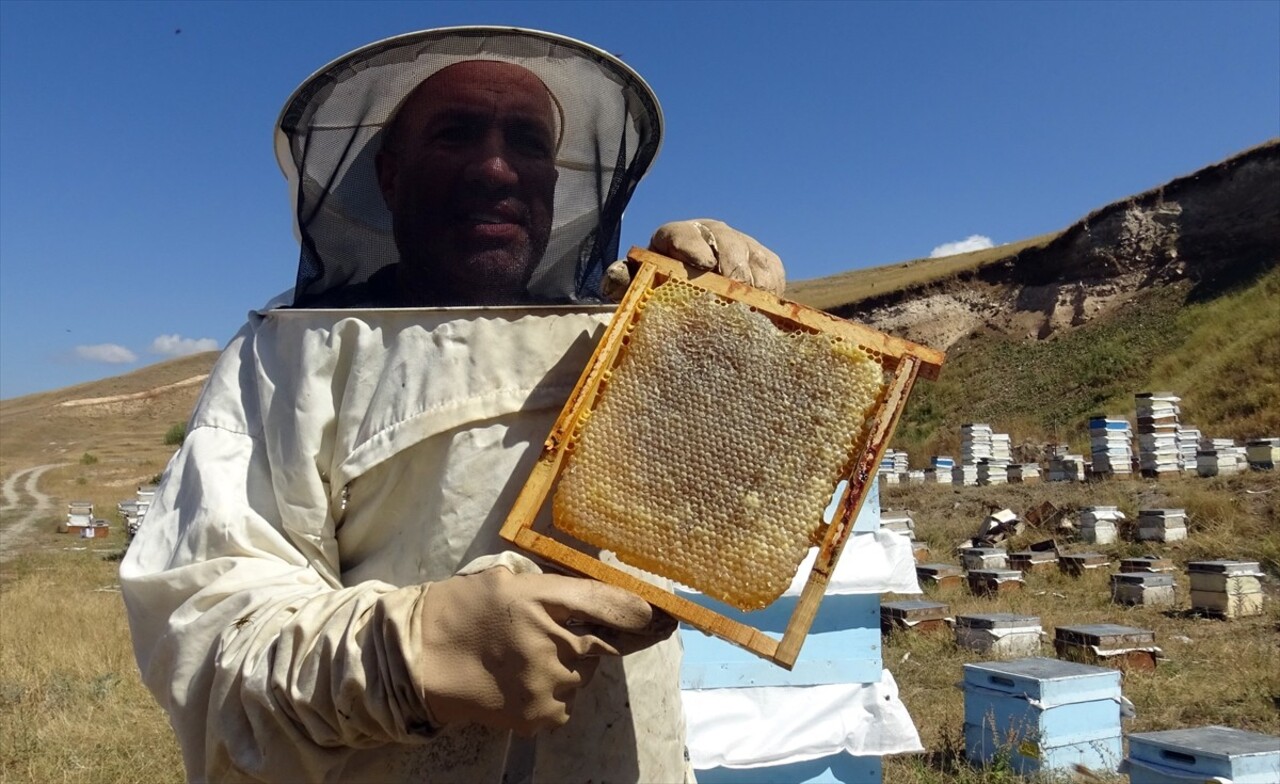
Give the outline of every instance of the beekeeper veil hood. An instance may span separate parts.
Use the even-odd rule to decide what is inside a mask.
[[[456,27],[410,33],[371,44],[339,58],[309,77],[286,102],[276,129],[276,156],[290,184],[301,251],[293,304],[297,307],[375,306],[383,303],[376,275],[400,260],[392,228],[392,214],[383,198],[375,161],[385,134],[402,103],[425,79],[458,62],[478,60],[515,64],[533,73],[546,87],[553,105],[555,182],[548,243],[526,284],[529,303],[599,302],[603,267],[618,257],[623,208],[657,153],[662,137],[662,114],[654,93],[638,74],[612,55],[577,40],[532,30],[490,27]]]

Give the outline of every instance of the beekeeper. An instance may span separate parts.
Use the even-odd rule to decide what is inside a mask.
[[[625,267],[616,265],[623,208],[659,149],[662,117],[655,97],[638,74],[602,50],[560,36],[508,28],[454,28],[407,34],[357,49],[310,76],[286,103],[277,128],[276,154],[290,182],[302,254],[292,297],[253,314],[217,362],[146,518],[121,565],[121,582],[143,680],[171,717],[190,779],[228,781],[680,781],[688,775],[679,692],[679,644],[671,620],[631,593],[594,581],[544,572],[528,559],[506,550],[496,533],[611,313],[600,290],[625,284]],[[778,257],[721,222],[701,220],[667,224],[654,235],[654,249],[777,292],[783,284]]]

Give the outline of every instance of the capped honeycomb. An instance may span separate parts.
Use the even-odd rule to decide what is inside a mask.
[[[781,328],[753,308],[676,279],[668,279],[645,294],[616,363],[605,378],[594,408],[579,420],[553,500],[553,525],[582,541],[615,553],[622,562],[664,576],[746,611],[767,606],[785,592],[809,548],[821,540],[823,511],[867,439],[869,421],[886,388],[886,375],[877,358],[858,347],[828,335]]]

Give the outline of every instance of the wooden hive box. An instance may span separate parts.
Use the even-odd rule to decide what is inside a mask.
[[[902,600],[880,604],[881,632],[886,633],[897,630],[902,631],[934,631],[947,628],[947,620],[949,616],[949,607],[946,603],[923,600]]]
[[[943,354],[838,318],[711,273],[691,271],[676,261],[634,247],[627,256],[635,272],[630,286],[545,443],[499,534],[520,548],[571,571],[630,590],[680,620],[787,668],[793,667],[824,592],[916,378],[936,378]],[[644,359],[645,351],[631,349],[633,344],[654,344],[656,339],[645,337],[654,302],[692,288],[692,301],[712,303],[697,311],[699,328],[648,352],[680,362],[697,353],[709,334],[717,336],[723,322],[762,321],[799,345],[815,336],[870,356],[882,369],[883,386],[864,420],[850,437],[852,446],[826,492],[822,507],[843,486],[838,508],[828,524],[816,512],[811,540],[818,553],[782,636],[774,637],[726,612],[718,612],[598,557],[596,549],[618,552],[621,561],[628,562],[627,553],[607,541],[607,525],[594,541],[584,541],[580,529],[561,518],[558,504],[550,526],[539,519],[547,500],[559,491],[575,462],[586,462],[594,447],[584,446],[583,432],[602,419],[600,405],[622,394],[618,389],[652,390],[627,370],[628,355]],[[744,422],[716,421],[714,412],[693,414],[673,406],[643,412],[634,426],[658,439],[680,440],[683,428],[704,432],[715,426],[727,437],[739,437]],[[795,443],[781,450],[769,442],[778,425],[797,426],[805,423],[793,401],[757,395],[756,403],[773,406],[774,421],[748,423],[765,436],[750,447],[762,457],[784,463]],[[698,452],[699,466],[657,465],[623,477],[659,486],[671,478],[717,480],[716,455]],[[648,542],[683,558],[694,551],[746,563],[756,550],[725,552],[722,546],[700,539],[685,544],[674,530]],[[658,557],[630,565],[710,594],[716,588],[696,584]],[[741,367],[735,395],[750,397],[762,380],[757,368]],[[646,495],[624,490],[612,495],[618,507],[664,495],[687,497],[685,492]],[[758,486],[737,488],[742,506],[751,506]],[[756,578],[745,569],[716,567],[735,578]],[[734,364],[732,357],[709,357],[703,360]],[[704,524],[702,519],[684,520],[690,529]],[[709,512],[728,515],[731,510],[714,506]],[[579,484],[594,481],[585,470]],[[655,391],[655,401],[667,400]]]
[[[1093,552],[1062,555],[1059,560],[1059,568],[1062,572],[1074,576],[1080,576],[1088,571],[1100,569],[1104,569],[1109,566],[1110,562],[1107,555]]]
[[[959,587],[964,580],[964,572],[960,567],[954,564],[936,562],[919,564],[916,566],[917,578],[922,583],[939,588],[952,588]]]
[[[976,596],[996,596],[1003,594],[1021,591],[1025,586],[1022,572],[1015,569],[981,569],[979,570],[970,570],[967,575],[968,588]]]
[[[1175,565],[1171,559],[1154,555],[1147,555],[1138,557],[1120,559],[1120,572],[1125,573],[1169,573],[1175,571]]]
[[[1059,557],[1056,551],[1037,551],[1027,550],[1009,554],[1009,568],[1020,571],[1024,573],[1039,572],[1054,570],[1058,568]]]
[[[1081,663],[1115,667],[1119,669],[1148,671],[1155,670],[1161,651],[1155,644],[1153,631],[1113,624],[1088,624],[1056,628],[1054,643],[1055,650],[1060,658]]]
[[[1008,553],[1004,548],[988,547],[970,547],[961,549],[960,553],[962,565],[969,570],[994,569],[1003,569],[1008,568]]]

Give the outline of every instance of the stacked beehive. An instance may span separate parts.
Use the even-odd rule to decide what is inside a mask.
[[[1191,583],[1191,602],[1193,610],[1228,619],[1261,614],[1263,598],[1260,579],[1263,575],[1259,568],[1259,563],[1250,561],[1215,560],[1190,562],[1187,568]]]
[[[1139,511],[1137,537],[1138,541],[1152,541],[1169,542],[1187,539],[1187,529],[1186,514],[1184,509],[1148,509]]]
[[[802,652],[792,669],[786,670],[684,624],[679,631],[684,648],[681,678],[691,764],[700,783],[739,782],[745,767],[761,781],[821,781],[846,784],[881,781],[880,755],[919,750],[919,741],[893,679],[881,662],[880,593],[919,593],[908,569],[905,579],[893,568],[887,576],[878,563],[899,561],[903,544],[877,533],[882,525],[878,488],[873,484],[854,524],[854,534],[836,568]],[[781,623],[796,610],[801,586],[794,584],[779,600],[765,610],[747,614],[716,603],[704,594],[681,591],[686,598],[753,625]],[[885,735],[875,732],[882,727],[893,728]]]
[[[971,486],[976,486],[978,483],[978,466],[975,464],[962,463],[952,468],[952,483],[956,485]]]
[[[992,438],[993,432],[990,424],[980,423],[968,423],[961,426],[961,464],[976,465],[979,461],[990,459],[992,455]]]
[[[992,433],[991,440],[991,456],[990,461],[994,463],[1007,465],[1012,462],[1012,443],[1011,436],[1006,433]]]
[[[1179,425],[1177,433],[1177,443],[1181,468],[1184,473],[1195,473],[1197,469],[1197,452],[1202,435],[1200,429]]]
[[[1027,775],[1042,771],[1071,771],[1081,766],[1097,772],[1118,770],[1122,755],[1120,712],[1120,672],[1109,668],[1038,657],[1005,662],[983,662],[964,665],[964,728],[966,755],[972,762],[985,765],[1002,756],[1016,773]]]
[[[1144,475],[1157,477],[1177,473],[1180,469],[1180,453],[1178,445],[1179,407],[1180,398],[1170,393],[1148,393],[1136,394],[1135,401],[1137,424],[1139,462],[1140,470]]]
[[[1244,470],[1247,465],[1244,449],[1237,446],[1232,439],[1216,438],[1202,438],[1197,453],[1197,473],[1205,477],[1238,473]]]
[[[955,466],[955,460],[949,456],[935,456],[931,456],[931,464],[929,469],[926,469],[926,482],[935,482],[945,484],[950,484],[953,480],[953,470]]]
[[[1008,468],[1012,460],[1011,449],[1011,439],[1008,434],[998,433],[991,433],[990,448],[990,457],[978,460],[977,471],[978,484],[983,486],[1004,484],[1008,482]]]
[[[879,475],[885,484],[895,485],[904,482],[909,467],[908,452],[899,450],[886,449],[880,463]]]
[[[882,530],[886,530],[907,536],[910,539],[914,540],[914,521],[909,510],[882,510],[880,525]]]
[[[1079,528],[1080,538],[1085,542],[1097,544],[1109,544],[1115,542],[1117,535],[1117,524],[1125,519],[1125,515],[1115,506],[1094,506],[1081,509],[1079,515]]]
[[[1085,460],[1083,455],[1071,454],[1067,446],[1061,446],[1055,448],[1048,462],[1047,481],[1056,482],[1068,481],[1081,482],[1085,480]]]
[[[1246,443],[1246,456],[1248,464],[1251,468],[1263,470],[1273,470],[1280,461],[1280,438],[1269,437],[1265,438],[1250,439]]]
[[[1105,475],[1128,475],[1132,473],[1132,432],[1128,420],[1099,416],[1092,417],[1089,421],[1089,426],[1093,473]]]
[[[1022,464],[1012,464],[1007,467],[1007,475],[1009,483],[1030,483],[1039,481],[1041,478],[1040,466],[1036,463],[1026,463]]]

